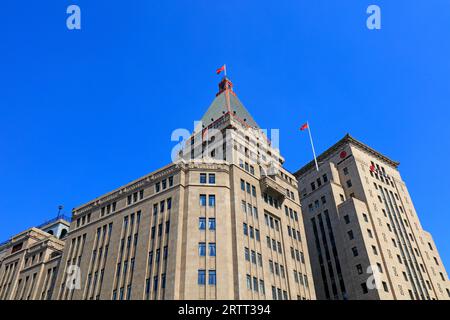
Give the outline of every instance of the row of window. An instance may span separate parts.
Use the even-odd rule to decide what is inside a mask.
[[[303,264],[305,263],[304,255],[305,254],[297,249],[293,249],[295,248],[291,247],[291,258],[300,262]]]
[[[76,222],[76,226],[77,228],[82,226],[88,223],[90,223],[91,217],[91,213],[87,213],[89,214],[84,215],[81,217],[77,218]]]
[[[199,270],[198,271],[198,285],[205,285],[206,283],[206,281],[208,281],[208,285],[213,285],[215,286],[217,282],[216,277],[216,270],[212,269],[213,270],[208,270],[208,279],[206,279],[207,274],[206,271],[207,270],[201,269]]]
[[[140,190],[140,191],[135,192],[132,194],[128,195],[127,200],[127,205],[130,205],[136,203],[138,201],[142,200],[144,197],[144,190]]]
[[[279,209],[281,206],[281,204],[277,198],[272,197],[272,195],[265,193],[263,193],[263,196],[264,202],[277,209]]]
[[[308,206],[308,208],[309,212],[313,212],[315,208],[316,209],[319,209],[321,204],[324,205],[327,203],[326,196],[324,195],[320,197],[320,203],[318,199],[317,198],[314,202],[314,206],[313,208],[313,203],[310,203]]]
[[[250,248],[246,247],[244,249],[244,256],[245,260],[250,262],[256,265],[256,264],[262,267],[262,255],[253,250],[249,250],[249,249]]]
[[[264,280],[253,277],[252,279],[251,275],[247,274],[246,277],[247,288],[248,290],[252,290],[256,292],[258,292],[263,295],[265,295],[265,287]]]
[[[208,199],[208,206],[211,207],[215,207],[216,201],[215,195],[208,195],[208,197],[204,194],[200,194],[200,206],[205,207],[207,202],[207,197]]]
[[[153,205],[153,214],[155,217],[158,213],[158,209],[159,207],[159,212],[162,213],[164,212],[166,207],[167,207],[167,210],[171,210],[172,202],[172,198],[168,198],[168,199],[160,201],[158,206],[158,202]]]
[[[204,242],[199,242],[198,246],[198,250],[199,256],[206,256],[206,246],[207,244]],[[210,242],[209,244],[208,242],[208,255],[211,256],[216,256],[216,243],[212,242]]]
[[[211,184],[215,184],[216,182],[215,174],[211,173],[208,174],[204,173],[200,173],[200,184],[207,184],[205,183]]]
[[[276,262],[274,262],[271,260],[269,260],[269,269],[271,273],[276,275],[279,276],[281,275],[282,278],[285,278],[285,270],[284,266]]]
[[[317,178],[316,181],[311,183],[311,189],[312,191],[316,190],[316,182],[317,184],[317,188],[321,187],[322,185],[322,180],[324,185],[327,181],[328,183],[328,178],[327,174],[323,174],[322,177]]]
[[[154,297],[156,297],[158,290],[159,284],[159,280],[158,276],[154,276],[153,279],[153,287]],[[152,279],[148,278],[146,280],[146,290],[145,288],[146,299],[148,300],[150,296],[151,284],[151,280]],[[166,274],[162,272],[161,277],[160,286],[162,290],[164,290],[166,286]]]
[[[253,206],[249,203],[246,203],[243,199],[241,205],[241,206],[244,213],[252,215],[256,219],[258,219],[258,211],[256,207],[251,207]]]
[[[285,204],[285,215],[298,222],[298,215],[297,211],[293,210],[294,209],[287,207]]]
[[[267,247],[270,249],[271,249],[276,252],[280,252],[278,253],[282,254],[282,249],[281,244],[280,242],[275,240],[276,239],[272,239],[268,236],[266,236]]]
[[[246,180],[241,179],[240,181],[241,189],[242,191],[246,191],[247,193],[252,195],[252,196],[256,197],[256,187],[245,181]]]
[[[287,226],[288,231],[288,235],[294,239],[295,240],[301,241],[300,231],[296,230],[297,229],[292,228],[289,226]]]
[[[245,162],[241,159],[239,159],[239,166],[246,171],[253,175],[255,174],[255,172],[254,167],[247,162]]]
[[[214,218],[208,218],[208,219],[204,217],[200,217],[199,220],[199,230],[206,230],[207,224],[208,221],[208,229],[212,231],[215,230],[216,230],[216,219]]]
[[[160,182],[156,182],[155,185],[155,193],[157,193],[163,190],[167,189],[167,187],[172,187],[174,182],[173,177],[174,176],[171,176],[166,179],[162,179]]]
[[[295,270],[293,271],[294,275],[294,279],[296,283],[301,283],[299,284],[306,286],[304,287],[308,287],[309,286],[308,281],[307,275],[303,275],[302,273]]]
[[[245,236],[248,236],[253,239],[256,239],[256,241],[260,241],[260,231],[252,226],[247,225],[247,223],[243,223],[243,232]]]
[[[111,202],[113,203],[108,204],[105,206],[101,207],[101,212],[100,216],[103,217],[106,213],[106,215],[112,213],[116,211],[117,203],[115,202]]]

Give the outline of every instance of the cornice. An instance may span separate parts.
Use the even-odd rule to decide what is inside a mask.
[[[343,146],[347,144],[350,144],[368,153],[389,165],[395,169],[397,169],[400,163],[389,158],[383,155],[377,151],[352,137],[350,134],[346,134],[343,138],[324,152],[317,157],[318,163],[323,162],[327,158],[335,153]],[[293,174],[298,178],[303,175],[312,170],[315,166],[314,159],[307,164]]]

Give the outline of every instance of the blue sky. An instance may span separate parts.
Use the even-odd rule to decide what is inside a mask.
[[[294,171],[312,159],[306,134],[298,132],[298,126],[308,119],[313,129],[317,151],[322,152],[348,132],[391,158],[401,162],[400,170],[408,186],[424,228],[432,233],[446,265],[450,267],[450,248],[448,239],[450,186],[446,168],[450,153],[449,105],[450,97],[450,2],[445,0],[383,1],[346,0],[270,1],[152,1],[144,0],[122,1],[84,0],[27,2],[8,0],[0,3],[0,194],[0,241],[56,215],[58,205],[63,204],[68,215],[72,208],[169,163],[173,143],[169,139],[174,128],[191,128],[213,100],[219,79],[214,70],[225,62],[239,97],[263,128],[280,128],[281,150],[286,159],[286,167]],[[79,4],[82,12],[82,31],[70,31],[65,27],[66,9],[69,4]],[[366,9],[369,4],[378,4],[382,11],[382,30],[372,32],[366,28]]]

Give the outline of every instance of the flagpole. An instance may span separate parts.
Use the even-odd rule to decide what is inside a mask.
[[[311,132],[309,123],[307,120],[307,126],[310,140],[312,148],[314,159],[317,172],[318,170],[319,172],[319,168],[317,160],[314,146]]]

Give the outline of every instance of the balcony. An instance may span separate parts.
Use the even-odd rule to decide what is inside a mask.
[[[269,176],[263,176],[260,181],[260,184],[262,192],[270,193],[271,194],[278,198],[281,202],[283,201],[286,195],[286,189],[281,186],[276,180],[275,175],[273,178]]]

